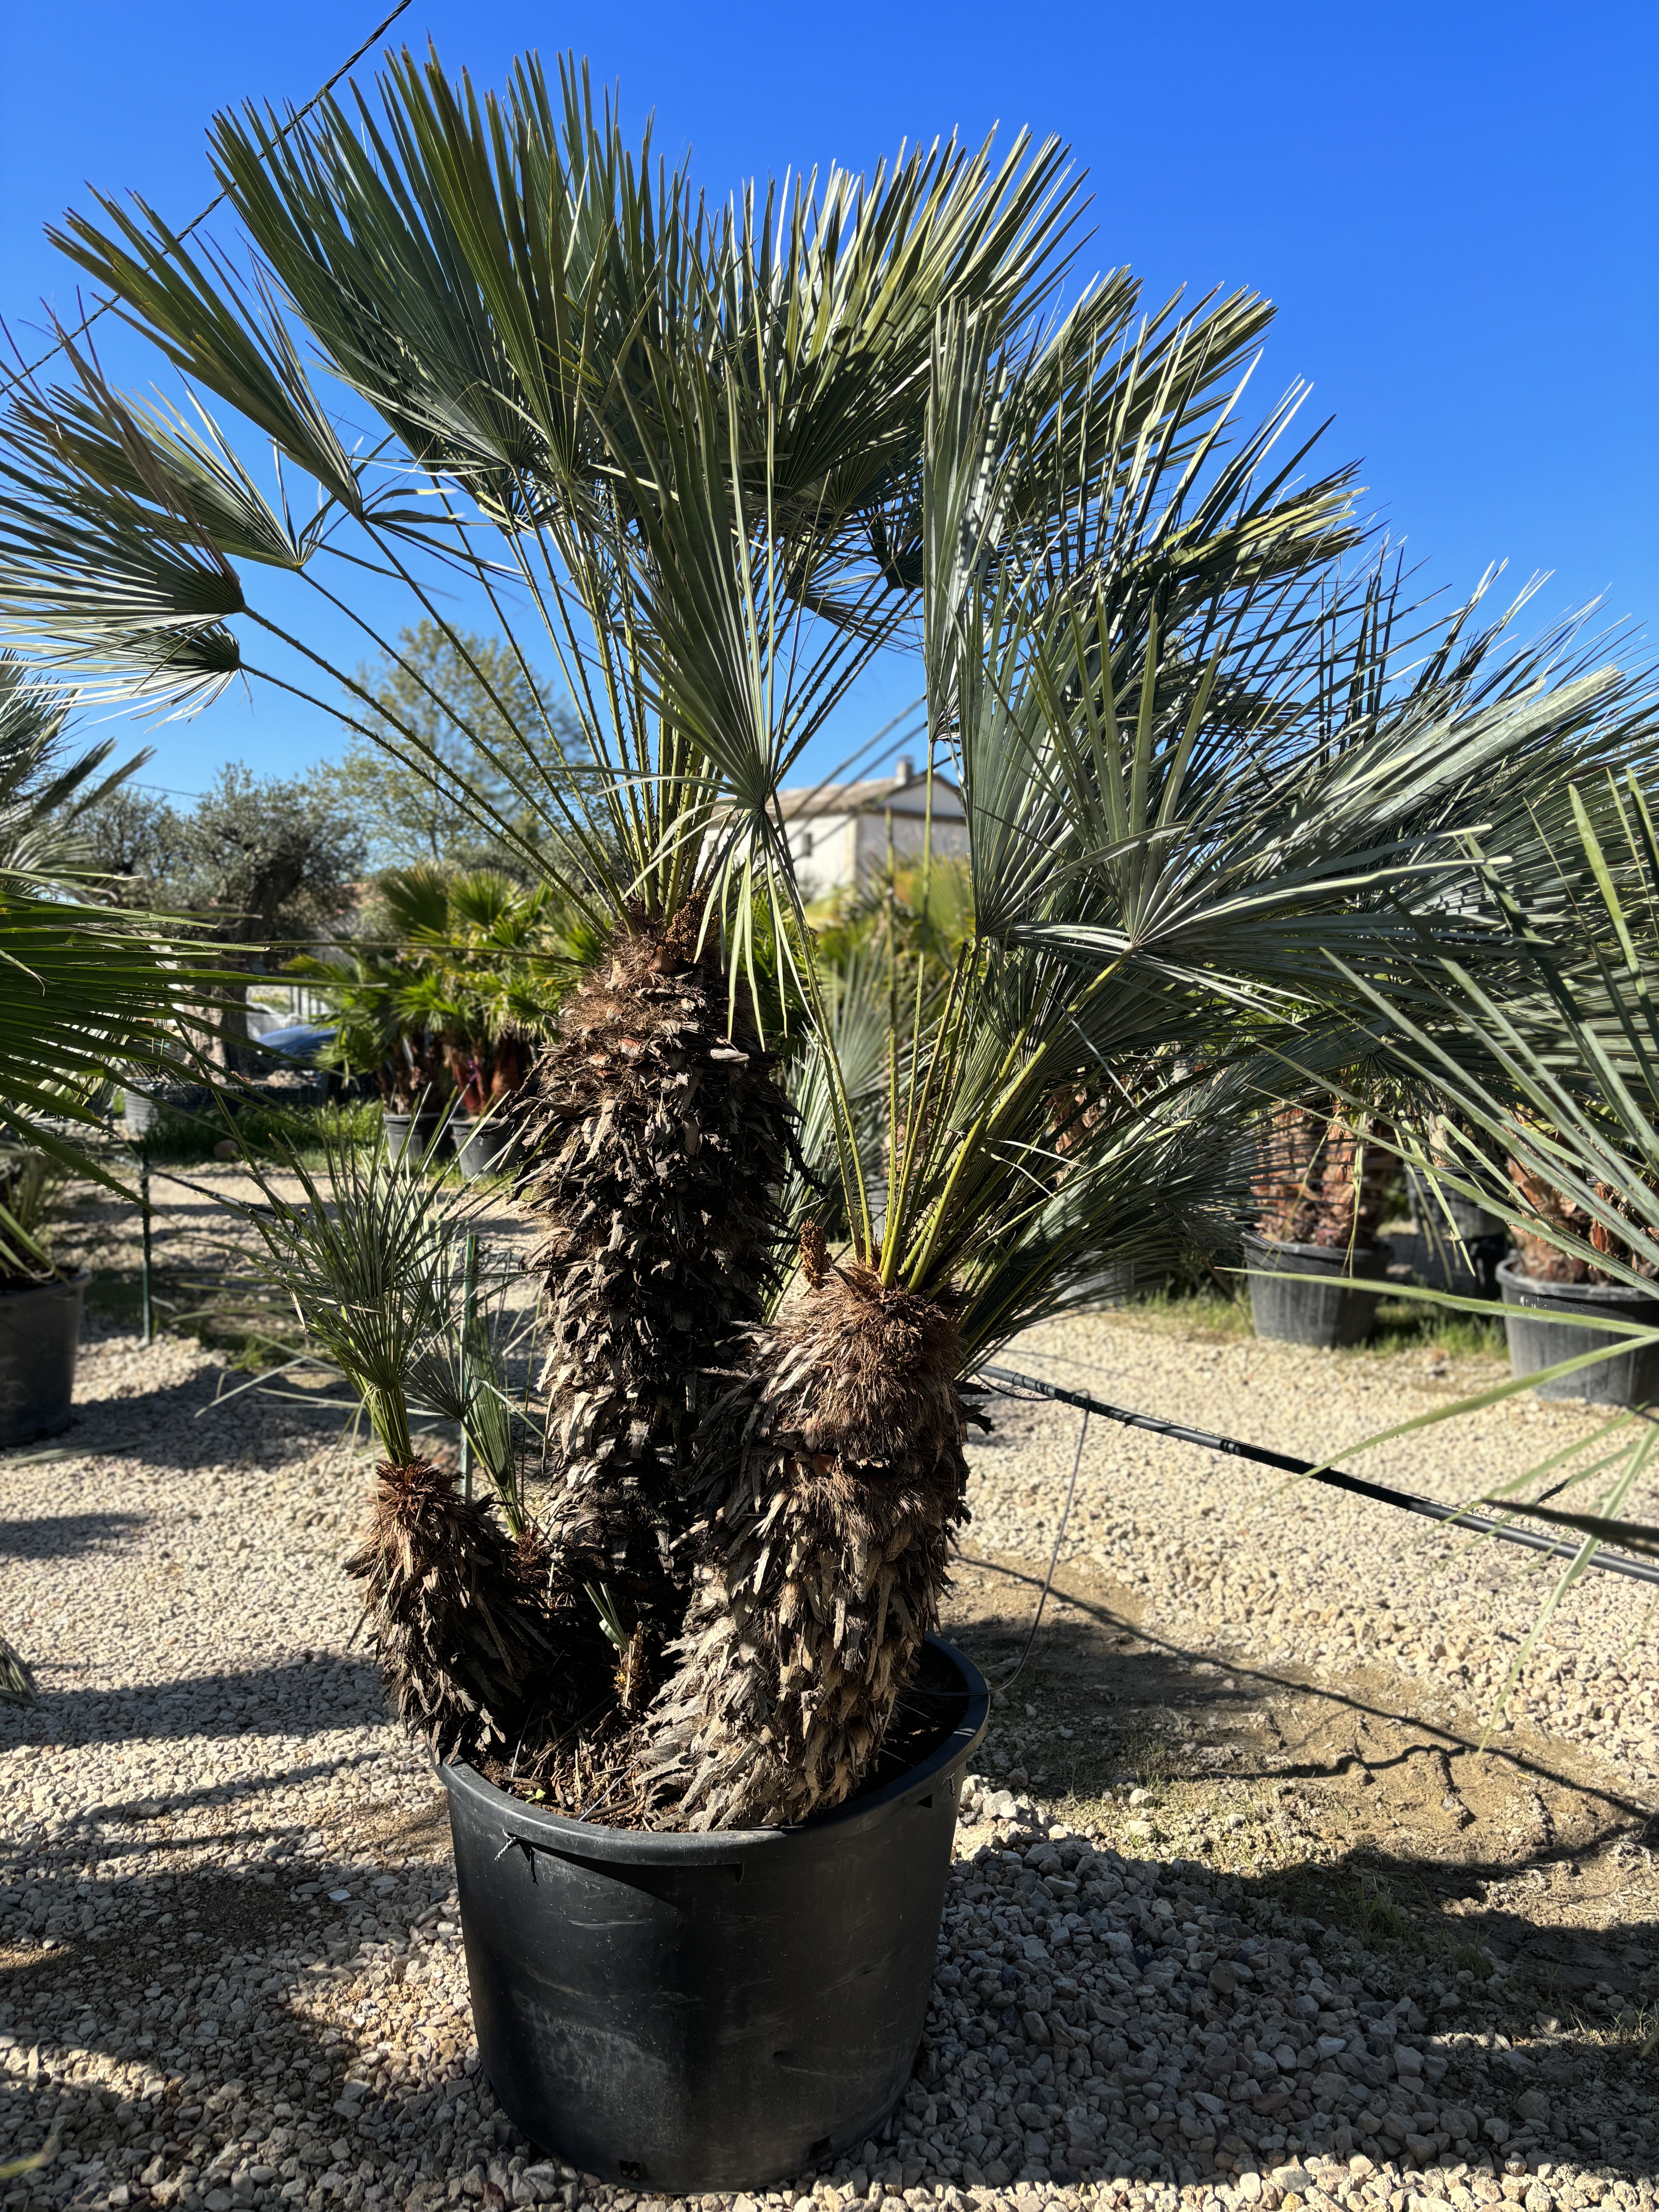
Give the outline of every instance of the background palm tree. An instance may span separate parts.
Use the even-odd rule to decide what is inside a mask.
[[[86,1175],[119,1190],[119,1181],[85,1143],[100,1124],[112,1069],[158,1067],[190,1046],[204,981],[185,927],[99,903],[100,880],[81,819],[143,766],[143,755],[109,771],[115,741],[109,738],[65,761],[63,750],[75,694],[32,672],[15,653],[0,652],[0,1285],[17,1289],[53,1273],[44,1231],[51,1201],[67,1176]],[[0,1633],[0,1698],[32,1701],[34,1680],[25,1661]]]
[[[215,157],[243,231],[239,260],[188,249],[143,205],[72,220],[60,242],[193,386],[236,411],[316,487],[313,520],[258,488],[216,424],[120,396],[72,349],[73,384],[15,402],[0,465],[0,608],[33,647],[125,698],[198,706],[240,672],[304,696],[453,795],[453,757],[285,616],[295,577],[401,671],[513,795],[469,794],[492,836],[545,876],[605,949],[541,1059],[522,1123],[555,1345],[547,1390],[559,1497],[547,1524],[550,1620],[566,1577],[591,1577],[658,1695],[631,1739],[659,1819],[719,1826],[803,1816],[860,1785],[937,1609],[964,1482],[963,1388],[983,1358],[1031,1319],[1097,1301],[1114,1267],[1164,1260],[1236,1211],[1239,1119],[1272,1095],[1350,1065],[1383,1002],[1431,1006],[1419,973],[1427,939],[1498,978],[1519,956],[1490,889],[1494,872],[1541,933],[1562,927],[1556,838],[1571,778],[1651,749],[1652,690],[1559,635],[1519,647],[1469,607],[1434,621],[1363,546],[1349,471],[1303,476],[1295,392],[1248,428],[1237,419],[1268,307],[1246,293],[1143,314],[1133,280],[1114,271],[1064,304],[1083,203],[1057,146],[918,151],[892,169],[744,197],[715,214],[595,110],[580,73],[522,63],[499,100],[404,55],[354,116],[329,103],[284,138],[254,110],[215,125]],[[961,784],[971,853],[954,927],[825,964],[796,883],[778,792],[876,653],[898,644],[920,655],[930,753]],[[367,560],[466,659],[468,633],[441,611],[458,588],[499,628],[524,674],[553,655],[580,724],[580,758],[542,707],[484,688],[515,743],[502,752],[371,621],[357,580]],[[356,457],[301,362],[301,343],[376,424],[372,459]],[[787,1019],[797,1132],[772,1059]]]

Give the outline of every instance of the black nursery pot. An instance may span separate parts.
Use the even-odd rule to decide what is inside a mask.
[[[1422,1235],[1444,1239],[1453,1232],[1469,1248],[1490,1237],[1507,1236],[1507,1225],[1503,1217],[1455,1192],[1435,1193],[1425,1176],[1416,1169],[1407,1169],[1406,1176],[1413,1223]]]
[[[1558,1322],[1553,1316],[1565,1315],[1659,1326],[1659,1293],[1649,1294],[1622,1285],[1559,1284],[1530,1278],[1511,1261],[1498,1267],[1512,1375],[1521,1378],[1574,1355],[1627,1341],[1614,1333]],[[1659,1344],[1626,1349],[1599,1364],[1534,1386],[1535,1395],[1547,1399],[1570,1399],[1625,1407],[1659,1401]]]
[[[1273,1240],[1248,1231],[1243,1239],[1249,1279],[1253,1324],[1258,1336],[1324,1348],[1352,1346],[1362,1342],[1370,1333],[1381,1291],[1357,1287],[1358,1279],[1382,1278],[1391,1254],[1383,1242],[1355,1250]],[[1325,1276],[1326,1281],[1307,1282],[1284,1278],[1312,1274]]]
[[[388,1158],[398,1158],[411,1145],[417,1157],[426,1157],[443,1127],[444,1116],[440,1109],[424,1109],[414,1115],[382,1109]],[[448,1149],[447,1139],[439,1148],[439,1158]]]
[[[760,2187],[865,2140],[892,2110],[908,2082],[924,2026],[963,1771],[986,1729],[990,1694],[980,1670],[948,1644],[929,1638],[916,1689],[937,1700],[943,1739],[921,1759],[836,1811],[795,1828],[694,1834],[627,1832],[544,1814],[495,1789],[467,1765],[445,1765],[473,2014],[483,2067],[507,2115],[540,2148],[594,2175],[672,2193]]]
[[[487,1120],[468,1120],[459,1124],[462,1132],[456,1152],[457,1164],[463,1179],[471,1180],[484,1176],[507,1172],[514,1136],[513,1126],[505,1115],[499,1113]]]
[[[70,1278],[0,1292],[0,1448],[8,1448],[59,1432],[69,1426],[88,1270]]]

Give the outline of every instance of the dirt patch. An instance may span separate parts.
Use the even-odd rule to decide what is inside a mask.
[[[1521,1728],[1483,1752],[1480,1714],[1420,1720],[1421,1685],[1374,1666],[1324,1682],[1297,1668],[1243,1662],[1224,1648],[1182,1647],[1146,1629],[1138,1594],[1106,1577],[1062,1567],[1023,1671],[997,1698],[980,1769],[1002,1785],[1026,1789],[1075,1827],[1097,1827],[1127,1854],[1194,1857],[1396,1960],[1403,1975],[1431,1972],[1446,1982],[1443,2025],[1533,2026],[1572,2009],[1589,2025],[1644,2037],[1659,1962],[1659,1874],[1648,1843],[1650,1808],[1615,1784],[1592,1755]],[[944,1627],[997,1683],[1008,1676],[1026,1644],[1044,1577],[1041,1565],[970,1553],[959,1566]]]

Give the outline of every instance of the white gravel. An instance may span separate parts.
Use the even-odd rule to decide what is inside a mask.
[[[1378,1661],[1419,1682],[1419,1713],[1492,1715],[1559,1570],[1519,1551],[1212,1451],[1094,1419],[1060,1557],[1093,1566],[1144,1595],[1144,1620],[1179,1637],[1257,1660],[1294,1661],[1328,1679]],[[1365,1437],[1474,1394],[1508,1375],[1498,1361],[1322,1352],[1248,1338],[1184,1338],[1165,1322],[1110,1316],[1046,1326],[1019,1339],[1000,1364],[1117,1404],[1346,1469],[1448,1504],[1463,1504],[1574,1444],[1588,1449],[1607,1424],[1606,1410],[1540,1400],[1529,1392],[1356,1456],[1350,1448]],[[1595,1752],[1622,1787],[1651,1802],[1659,1764],[1650,1630],[1654,1588],[1594,1571],[1581,1577],[1557,1612],[1497,1725],[1499,1735],[1523,1722]],[[1048,1561],[1083,1418],[1063,1406],[1003,1399],[992,1405],[994,1434],[975,1449],[971,1547]],[[1653,1481],[1625,1510],[1634,1519],[1659,1520]]]
[[[0,1923],[0,2160],[51,2142],[51,2161],[0,2190],[3,2210],[160,2204],[208,2212],[251,2206],[428,2206],[455,2199],[627,2209],[657,2200],[575,2176],[515,2136],[476,2070],[441,1796],[351,1646],[355,1596],[337,1571],[366,1482],[315,1415],[250,1394],[198,1419],[228,1372],[191,1343],[105,1336],[88,1344],[66,1455],[0,1464],[4,1626],[40,1673],[42,1706],[0,1709],[5,1852]],[[1133,2208],[1364,2205],[1378,2212],[1456,2212],[1511,2199],[1530,2212],[1650,2202],[1659,2122],[1646,2089],[1595,2083],[1595,2060],[1445,2034],[1338,1940],[1242,1902],[1225,1876],[1100,1853],[988,1784],[975,1791],[952,1875],[928,2045],[916,2080],[882,2139],[766,2203],[814,2195],[1006,2204],[1116,2198]],[[1443,1571],[1444,1546],[1327,1494],[1285,1496],[1238,1466],[1097,1429],[1086,1460],[1074,1546],[1144,1586],[1158,1617],[1336,1669],[1376,1649],[1433,1692],[1459,1664],[1465,1697],[1493,1680],[1493,1638],[1523,1623],[1537,1590],[1488,1548]],[[1394,1415],[1407,1400],[1393,1379],[1276,1346],[1200,1346],[1114,1322],[1045,1333],[1013,1359],[1184,1418],[1247,1429],[1291,1450],[1322,1450],[1356,1431],[1357,1390]],[[1599,1583],[1577,1597],[1559,1653],[1526,1689],[1540,1724],[1589,1736],[1621,1772],[1652,1774],[1650,1709],[1613,1711],[1640,1662],[1617,1655],[1642,1601]],[[1046,1559],[1071,1418],[1020,1410],[975,1456],[975,1545]],[[1563,1439],[1579,1413],[1537,1407],[1486,1420],[1481,1473]],[[1443,1443],[1395,1454],[1387,1472],[1452,1496],[1475,1487],[1475,1462]]]

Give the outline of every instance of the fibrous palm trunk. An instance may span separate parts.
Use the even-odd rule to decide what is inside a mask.
[[[548,1671],[559,1609],[544,1548],[534,1536],[514,1544],[487,1505],[459,1496],[453,1475],[419,1460],[405,1466],[381,1465],[368,1525],[360,1547],[344,1564],[347,1573],[366,1583],[364,1605],[382,1675],[406,1726],[429,1741],[441,1758],[476,1757],[512,1744],[530,1703],[550,1702]]]
[[[786,1174],[787,1106],[752,1023],[730,1019],[728,981],[713,951],[696,955],[697,915],[685,911],[667,927],[643,920],[617,936],[604,969],[573,993],[519,1111],[526,1167],[519,1189],[549,1231],[529,1263],[545,1274],[552,1345],[547,1371],[550,1452],[558,1490],[548,1530],[573,1575],[602,1582],[629,1628],[641,1627],[648,1665],[681,1622],[688,1572],[678,1546],[692,1519],[689,1442],[740,1332],[758,1321],[775,1268],[772,1195]]]
[[[1398,1166],[1383,1127],[1369,1129],[1346,1117],[1333,1100],[1326,1109],[1297,1103],[1277,1109],[1269,1126],[1263,1153],[1253,1180],[1254,1193],[1261,1206],[1260,1230],[1273,1238],[1330,1248],[1370,1245],[1376,1236]]]
[[[957,1386],[959,1337],[951,1312],[931,1299],[884,1285],[869,1267],[853,1264],[828,1272],[754,1337],[750,1373],[711,1413],[698,1447],[708,1510],[697,1533],[698,1566],[674,1668],[646,1718],[641,1755],[664,1824],[701,1830],[796,1822],[846,1800],[869,1774],[945,1593],[951,1528],[965,1515],[964,1419]]]

